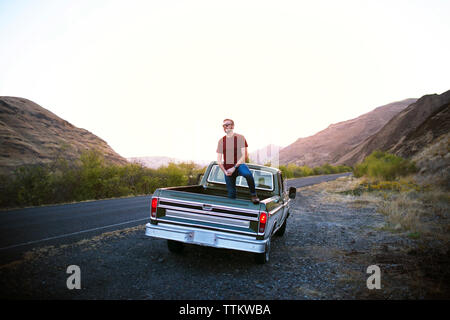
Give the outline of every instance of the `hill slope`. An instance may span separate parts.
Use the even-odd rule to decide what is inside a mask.
[[[417,152],[427,144],[431,142],[443,133],[448,132],[448,105],[450,102],[450,91],[440,94],[425,95],[393,117],[388,123],[375,134],[369,137],[360,144],[338,159],[335,163],[352,165],[363,160],[367,156],[375,150],[379,150],[391,152],[405,157],[409,157]]]
[[[280,164],[294,163],[298,165],[307,165],[312,167],[321,165],[325,163],[329,163],[333,164],[350,150],[375,133],[383,127],[390,119],[408,106],[416,101],[416,99],[407,99],[378,107],[372,111],[350,120],[341,122],[334,124],[312,136],[300,139],[280,151]]]
[[[78,158],[82,151],[88,149],[97,149],[104,155],[107,162],[117,164],[127,164],[126,160],[115,152],[106,142],[87,130],[76,127],[35,103],[27,99],[15,97],[0,97],[0,173],[8,173],[16,166],[49,162],[58,155],[62,155],[65,159],[72,160]]]
[[[444,104],[427,118],[417,129],[409,133],[405,138],[401,144],[396,144],[390,151],[403,157],[410,157],[437,141],[442,136],[450,132],[450,101]]]

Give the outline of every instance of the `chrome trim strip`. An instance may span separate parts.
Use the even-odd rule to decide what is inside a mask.
[[[190,220],[206,222],[232,226],[250,228],[250,221],[245,221],[233,219],[229,219],[218,217],[203,215],[188,212],[184,212],[175,210],[166,210],[166,217],[170,217],[179,218]]]
[[[164,217],[163,217],[158,220],[159,221],[158,225],[161,224],[165,225],[163,224],[171,225],[171,223],[172,221],[174,225],[175,224],[190,226],[196,227],[201,229],[202,225],[188,223],[184,222],[175,221],[165,220]],[[223,230],[240,234],[247,234],[256,236],[256,232],[252,232],[237,230],[231,230],[226,228],[207,226],[202,226],[204,227],[205,227],[216,230]],[[208,231],[212,231],[214,230],[210,230]]]
[[[276,208],[269,212],[269,216],[273,215],[274,214],[283,208],[284,208],[285,205],[284,204]]]
[[[274,201],[276,198],[280,198],[280,196],[278,195],[274,195],[276,196],[273,196],[269,198],[267,198],[259,202],[265,205],[270,202]]]
[[[247,240],[252,241],[256,240],[256,234],[248,235],[240,235],[232,234],[228,232],[220,231],[207,230],[203,228],[192,227],[188,229],[196,231],[194,230],[209,232],[214,232],[219,238],[219,236],[230,237],[234,237]],[[183,232],[187,230],[186,227],[172,224],[169,224],[162,222],[157,225],[147,224],[148,225],[155,228],[164,227],[164,228],[169,227],[172,229],[181,231]]]
[[[219,205],[210,204],[212,207],[212,209],[217,208],[215,209],[220,209],[238,212],[242,212],[249,213],[259,214],[259,210],[248,209],[242,208],[236,209],[236,208]],[[174,199],[170,198],[161,197],[158,199],[165,201],[177,203],[186,204],[193,204],[201,207],[206,203],[183,200]]]
[[[211,211],[204,211],[195,209],[179,207],[167,205],[160,205],[159,208],[163,208],[165,209],[183,211],[187,212],[200,213],[206,215],[222,217],[229,218],[234,218],[242,220],[253,221],[258,221],[258,217],[257,216],[253,217],[249,217],[236,215],[221,213],[219,213]]]

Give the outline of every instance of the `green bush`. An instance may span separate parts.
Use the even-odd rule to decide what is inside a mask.
[[[200,167],[192,162],[176,164],[172,163],[157,169],[147,168],[139,164],[113,165],[107,164],[102,154],[95,150],[89,150],[82,153],[77,161],[72,162],[59,158],[48,164],[20,167],[10,176],[0,176],[0,207],[20,207],[97,199],[154,193],[157,188],[183,185],[196,183],[197,175],[204,172],[205,168]]]
[[[354,175],[357,177],[365,176],[390,181],[394,180],[397,178],[416,172],[417,169],[414,163],[406,159],[386,152],[379,151],[375,151],[366,157],[362,163],[358,164],[354,167]]]
[[[50,178],[49,180],[50,175],[49,168],[37,166],[19,167],[15,172],[16,177],[12,182],[13,186],[16,190],[17,203],[31,205],[39,205],[47,203],[49,199],[51,191]]]
[[[341,165],[337,166],[333,166],[329,164],[324,164],[324,165],[311,168],[307,166],[298,166],[294,164],[289,164],[287,165],[280,165],[279,168],[282,172],[285,178],[296,178],[309,176],[316,175],[330,174],[347,172],[351,172],[352,168],[348,166]]]
[[[281,165],[280,164],[279,169],[282,173],[282,174],[284,177],[285,178],[293,178],[293,172],[290,171],[287,166],[283,165]]]

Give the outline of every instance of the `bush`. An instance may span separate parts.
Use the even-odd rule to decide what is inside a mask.
[[[363,162],[355,166],[354,171],[354,175],[357,177],[368,176],[366,177],[376,178],[389,181],[392,181],[400,177],[417,172],[417,169],[414,163],[408,160],[395,155],[380,151],[374,151],[372,154],[365,158]]]
[[[197,175],[205,170],[192,162],[190,163],[171,164],[155,169],[147,168],[139,164],[113,165],[107,164],[102,154],[95,150],[89,150],[82,153],[78,160],[70,163],[66,160],[59,158],[48,164],[20,167],[10,176],[1,176],[0,195],[0,207],[20,207],[107,198],[153,193],[157,188],[183,185],[196,183]]]
[[[347,172],[351,172],[352,168],[348,166],[341,165],[337,166],[333,166],[329,164],[324,164],[324,165],[311,168],[307,166],[298,166],[294,164],[289,164],[287,165],[280,165],[279,168],[282,172],[285,178],[296,178],[309,176],[316,175],[331,174]]]
[[[51,191],[51,187],[49,179],[50,172],[47,167],[33,166],[25,166],[18,168],[15,172],[15,179],[11,183],[14,190],[15,188],[16,201],[21,205],[39,205],[48,203]],[[11,190],[9,190],[8,194],[12,194]]]

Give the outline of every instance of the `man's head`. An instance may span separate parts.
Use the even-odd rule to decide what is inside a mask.
[[[228,133],[232,133],[234,128],[234,121],[230,119],[227,119],[223,120],[223,127],[224,131],[228,134]]]

